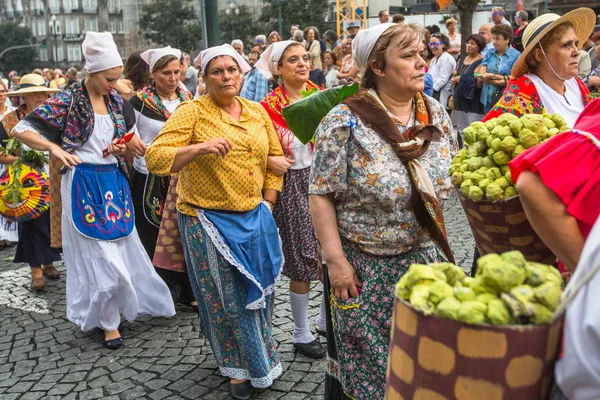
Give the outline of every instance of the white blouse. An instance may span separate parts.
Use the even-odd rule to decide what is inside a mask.
[[[568,127],[573,127],[575,123],[585,106],[583,100],[583,96],[575,77],[565,81],[565,91],[564,96],[558,93],[547,85],[542,79],[535,75],[531,74],[524,75],[533,82],[547,113],[551,114],[558,113],[564,118]]]
[[[433,87],[434,91],[440,91],[440,102],[444,108],[448,108],[447,104],[448,98],[452,93],[452,84],[450,80],[453,71],[456,67],[456,61],[448,52],[443,52],[441,56],[435,57],[431,60],[429,72],[433,79]]]
[[[150,145],[159,133],[165,123],[165,122],[146,117],[135,109],[136,125],[136,134],[148,147]],[[148,174],[145,158],[143,157],[133,159],[133,167],[139,172],[143,174]],[[163,104],[171,114],[172,114],[180,103],[180,99],[175,100],[162,100]]]

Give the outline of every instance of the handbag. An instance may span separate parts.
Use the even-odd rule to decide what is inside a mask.
[[[114,241],[130,235],[134,227],[134,213],[130,188],[125,176],[116,164],[104,165],[81,164],[74,168],[71,193],[72,217],[75,228],[82,235],[89,238],[106,241]]]

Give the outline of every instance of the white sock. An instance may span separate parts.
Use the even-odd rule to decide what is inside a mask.
[[[326,328],[326,306],[325,297],[325,293],[324,291],[322,298],[322,300],[320,306],[320,311],[318,315],[316,320],[316,324],[320,329],[325,330]]]
[[[302,344],[309,343],[315,340],[315,339],[311,333],[308,320],[308,315],[309,293],[303,294],[297,294],[290,291],[290,297],[292,314],[294,322],[294,329],[292,343]]]

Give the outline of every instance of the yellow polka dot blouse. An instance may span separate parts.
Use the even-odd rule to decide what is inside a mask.
[[[228,138],[234,147],[226,156],[208,155],[198,157],[182,169],[177,187],[177,209],[187,215],[196,216],[195,208],[236,211],[244,212],[254,209],[263,199],[262,189],[274,189],[280,192],[284,180],[266,169],[267,157],[284,155],[281,146],[268,114],[260,104],[236,97],[243,107],[239,122],[216,105],[209,96],[205,95],[198,99],[181,104],[167,122],[146,152],[145,156],[148,170],[152,173],[162,176],[169,175],[177,152],[182,147],[207,141],[214,138]]]

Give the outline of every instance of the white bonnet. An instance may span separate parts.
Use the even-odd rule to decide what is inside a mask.
[[[82,44],[82,48],[86,63],[86,67],[89,73],[93,73],[102,71],[117,67],[123,66],[123,61],[119,53],[111,33],[107,32],[87,32],[84,40]]]

